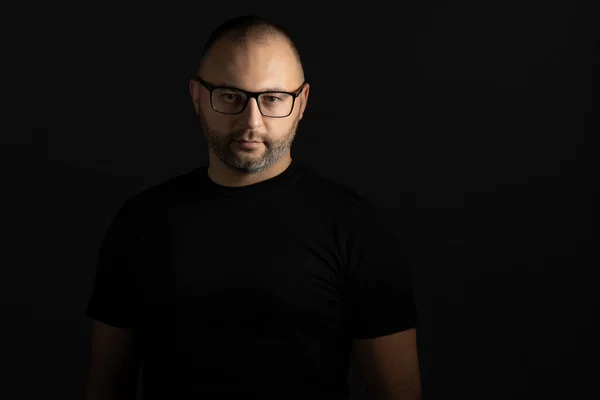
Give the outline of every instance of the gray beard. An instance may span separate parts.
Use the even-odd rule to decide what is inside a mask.
[[[299,121],[297,116],[289,131],[281,139],[275,140],[268,138],[262,138],[265,147],[263,153],[259,158],[249,159],[241,159],[231,150],[230,145],[242,136],[244,132],[238,131],[223,133],[212,130],[207,126],[206,122],[200,112],[200,119],[205,138],[207,142],[209,149],[226,165],[237,171],[248,173],[258,173],[266,170],[283,157],[291,147],[294,140]]]

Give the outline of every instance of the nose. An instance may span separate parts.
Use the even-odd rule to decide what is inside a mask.
[[[252,129],[259,127],[263,124],[263,118],[258,106],[256,99],[250,98],[247,105],[245,109],[240,116],[244,125]]]

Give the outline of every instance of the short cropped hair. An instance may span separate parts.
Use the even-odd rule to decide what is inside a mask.
[[[199,72],[202,67],[203,61],[210,50],[219,39],[224,38],[232,39],[236,42],[241,42],[253,37],[259,39],[282,39],[286,41],[290,47],[300,66],[302,66],[302,62],[298,48],[289,30],[282,25],[270,19],[256,15],[242,15],[226,21],[217,27],[209,37],[203,49],[200,60]]]

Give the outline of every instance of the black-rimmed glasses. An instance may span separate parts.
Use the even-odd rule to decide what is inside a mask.
[[[273,118],[284,118],[289,116],[293,109],[296,98],[301,94],[306,82],[303,82],[301,86],[294,92],[273,91],[265,92],[250,92],[238,88],[227,86],[216,86],[208,83],[198,76],[192,76],[192,79],[197,81],[209,90],[210,94],[211,106],[213,110],[219,113],[235,115],[243,112],[247,105],[250,98],[254,98],[262,115]]]

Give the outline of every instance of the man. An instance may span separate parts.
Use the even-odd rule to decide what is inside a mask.
[[[306,108],[309,92],[297,48],[281,26],[249,15],[231,20],[216,30],[207,43],[197,76],[190,80],[190,93],[209,147],[209,164],[150,188],[126,201],[111,222],[99,252],[96,281],[86,314],[93,318],[92,363],[87,388],[87,399],[134,399],[138,372],[142,363],[143,399],[220,399],[225,397],[272,399],[348,399],[347,376],[352,349],[367,389],[374,399],[420,399],[420,383],[416,342],[416,313],[409,270],[393,229],[384,222],[376,207],[347,187],[324,178],[291,157],[291,145]]]

